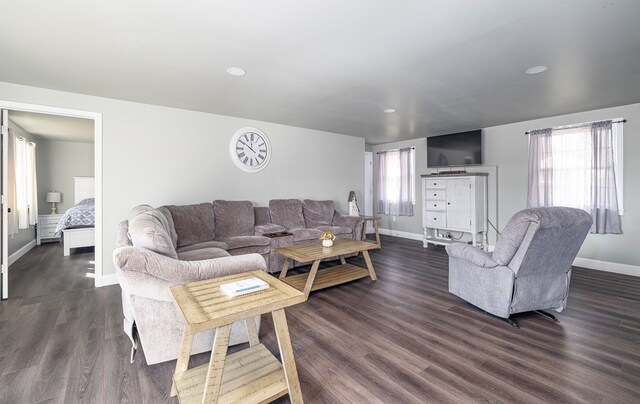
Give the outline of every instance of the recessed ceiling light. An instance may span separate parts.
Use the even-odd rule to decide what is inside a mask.
[[[389,114],[397,112],[396,111],[396,109],[392,108],[386,108],[388,109],[385,109],[382,111]]]
[[[526,73],[532,75],[541,73],[547,70],[549,68],[546,66],[541,66],[543,65],[539,66],[535,66],[530,68],[526,70]]]
[[[239,67],[230,67],[226,70],[228,74],[235,76],[244,76],[246,73],[247,72],[243,69]]]

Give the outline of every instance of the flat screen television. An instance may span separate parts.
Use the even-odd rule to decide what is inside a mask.
[[[427,137],[427,167],[431,168],[440,167],[444,167],[474,165],[482,165],[482,129],[476,130],[445,135]]]

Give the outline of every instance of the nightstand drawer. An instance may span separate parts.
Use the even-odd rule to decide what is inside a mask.
[[[39,226],[53,226],[55,227],[59,223],[60,217],[56,216],[41,216],[39,219],[39,223],[38,221]]]
[[[55,227],[48,226],[46,227],[42,227],[37,230],[40,232],[40,239],[56,238],[55,233]]]

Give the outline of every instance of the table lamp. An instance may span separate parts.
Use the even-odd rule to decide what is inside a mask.
[[[61,193],[56,191],[51,191],[53,192],[47,192],[46,198],[46,202],[51,203],[52,203],[52,207],[51,214],[57,214],[57,210],[56,203],[62,202],[61,201]]]

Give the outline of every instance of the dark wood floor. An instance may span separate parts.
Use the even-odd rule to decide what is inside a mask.
[[[312,293],[308,302],[286,310],[304,398],[307,403],[504,402],[541,402],[640,403],[640,278],[575,268],[567,310],[559,314],[560,324],[529,314],[514,316],[521,328],[516,330],[447,293],[447,254],[440,248],[423,249],[420,242],[383,236],[383,250],[371,253],[379,281],[363,280]],[[129,342],[122,330],[119,286],[93,289],[93,280],[85,275],[92,270],[93,253],[81,253],[64,260],[60,246],[52,244],[34,249],[10,268],[12,298],[0,304],[0,402],[5,403],[113,403],[118,402],[141,403],[178,402],[167,396],[175,361],[147,367],[141,351],[134,364],[128,364]],[[277,349],[271,319],[263,316],[260,338],[274,353]],[[206,353],[192,358],[192,365],[206,362]]]

